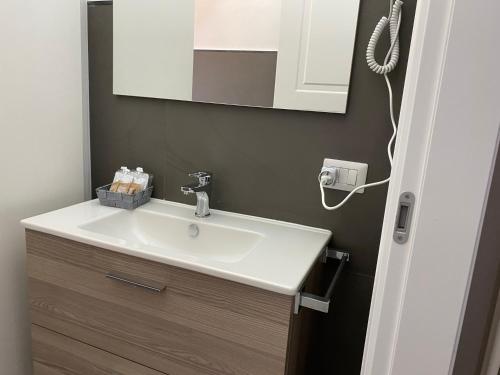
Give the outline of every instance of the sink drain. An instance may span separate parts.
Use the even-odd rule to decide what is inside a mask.
[[[190,224],[188,227],[188,233],[189,237],[194,238],[198,236],[199,234],[199,229],[198,225],[194,224]]]

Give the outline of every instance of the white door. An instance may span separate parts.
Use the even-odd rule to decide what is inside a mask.
[[[113,0],[113,94],[118,95],[125,95],[182,100],[192,100],[192,91],[194,30],[194,0],[150,0],[146,1],[128,0]]]
[[[494,0],[473,1],[468,0],[419,0],[417,10],[400,120],[394,167],[389,190],[366,341],[362,371],[363,375],[443,375],[452,373],[455,354],[480,232],[493,164],[498,146],[500,119],[500,99],[498,93],[500,82],[498,38],[500,34],[500,1]],[[416,200],[408,243],[401,245],[393,241],[394,224],[398,209],[398,197],[405,191],[414,192]]]
[[[345,113],[346,109],[351,68],[359,4],[359,0],[338,1],[326,0],[287,0],[282,2],[281,26],[278,53],[274,101],[274,108],[293,109]]]

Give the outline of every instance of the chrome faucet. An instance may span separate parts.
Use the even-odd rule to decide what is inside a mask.
[[[198,179],[198,182],[182,186],[181,187],[181,191],[186,195],[196,193],[197,201],[195,216],[202,218],[210,215],[209,205],[209,201],[211,193],[211,184],[212,174],[209,172],[199,171],[201,172],[190,173],[189,176]]]

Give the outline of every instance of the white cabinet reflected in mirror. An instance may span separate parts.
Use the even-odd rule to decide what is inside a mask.
[[[345,113],[346,109],[358,12],[360,0],[113,0],[113,94],[248,106],[327,112]]]

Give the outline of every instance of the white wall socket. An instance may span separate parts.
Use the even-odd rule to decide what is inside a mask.
[[[332,159],[324,158],[323,167],[332,167],[337,168],[338,171],[336,180],[334,184],[323,186],[326,188],[347,191],[351,191],[355,188],[366,183],[366,179],[368,167],[368,164]],[[356,193],[364,193],[364,188],[356,191]]]

